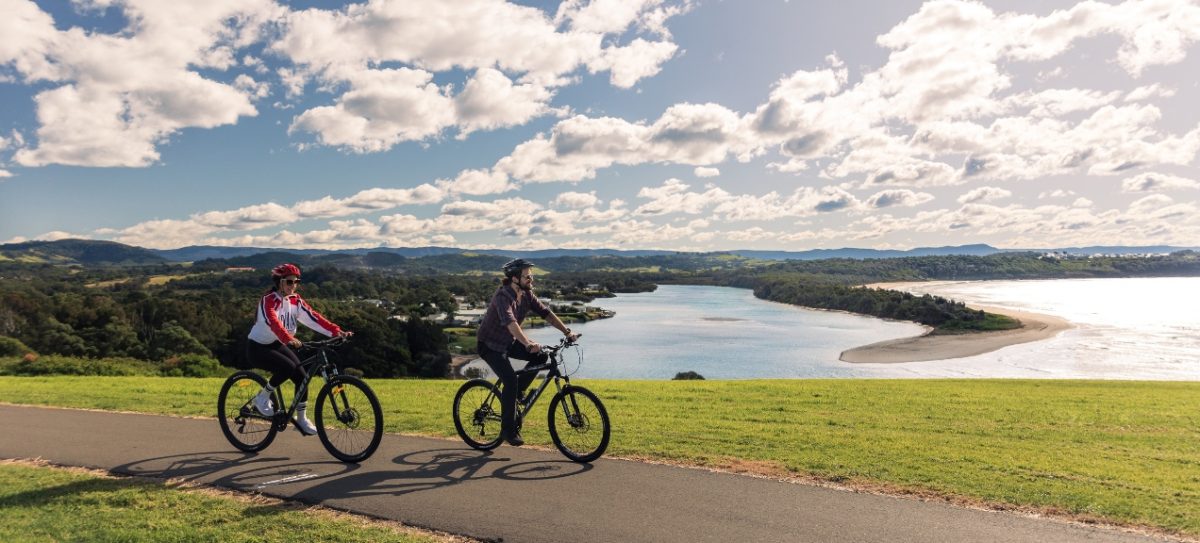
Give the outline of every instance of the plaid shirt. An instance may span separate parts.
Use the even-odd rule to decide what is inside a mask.
[[[519,301],[512,287],[507,285],[502,285],[495,293],[477,331],[477,339],[490,349],[504,353],[515,339],[506,326],[513,322],[522,323],[527,313],[531,310],[544,318],[550,314],[550,309],[535,296],[532,291],[524,292]]]

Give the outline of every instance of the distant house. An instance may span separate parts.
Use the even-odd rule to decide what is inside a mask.
[[[457,318],[462,320],[464,324],[473,325],[478,325],[481,321],[486,312],[486,309],[465,309],[456,313]]]

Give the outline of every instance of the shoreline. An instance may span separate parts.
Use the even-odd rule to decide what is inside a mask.
[[[480,358],[479,356],[474,354],[469,355],[453,354],[451,356],[450,369],[450,377],[464,380],[465,376],[461,372],[464,367],[471,362]]]
[[[1021,328],[1009,330],[940,335],[931,335],[933,328],[928,328],[925,334],[913,337],[888,340],[850,349],[841,353],[839,360],[849,363],[882,363],[887,364],[931,361],[970,357],[998,350],[1009,346],[1052,338],[1064,331],[1075,327],[1070,322],[1059,317],[1010,309],[967,303],[970,308],[1008,316],[1021,322]],[[930,284],[934,282],[870,283],[865,287],[904,291],[907,287]]]

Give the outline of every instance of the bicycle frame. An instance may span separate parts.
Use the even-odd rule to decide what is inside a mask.
[[[288,422],[296,423],[295,415],[299,402],[299,398],[306,397],[310,382],[317,373],[326,381],[340,374],[336,364],[327,355],[331,348],[340,342],[335,339],[307,343],[302,348],[307,347],[317,350],[313,355],[301,361],[301,366],[305,371],[306,377],[293,395],[291,405],[283,409],[279,409],[273,417],[266,417],[257,414],[256,410],[250,409],[248,415],[272,420],[283,429]],[[282,391],[277,390],[276,399],[282,407],[286,405]],[[335,412],[340,416],[342,410],[337,406],[335,396],[331,396]],[[343,396],[342,401],[344,405],[348,405],[347,401]]]
[[[555,387],[554,393],[556,394],[570,384],[570,378],[559,371],[559,359],[561,351],[568,346],[565,342],[555,347],[547,348],[548,359],[545,363],[515,371],[518,383],[522,375],[547,371],[547,375],[543,378],[538,386],[531,388],[524,401],[518,397],[516,408],[516,413],[518,420],[522,420],[535,404],[553,380]],[[494,381],[495,391],[501,388],[502,382],[499,378]],[[492,392],[488,397],[488,401],[496,394]]]

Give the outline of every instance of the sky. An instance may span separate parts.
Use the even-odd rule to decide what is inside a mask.
[[[566,0],[555,2],[480,0],[371,0],[355,3],[313,1],[0,0],[0,243],[85,237],[159,249],[206,245],[325,249],[438,246],[484,249],[608,248],[713,251],[744,249],[781,250],[852,247],[889,249],[986,243],[1002,248],[1046,248],[1097,245],[1200,245],[1200,0],[1091,1],[969,0]]]

